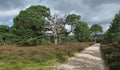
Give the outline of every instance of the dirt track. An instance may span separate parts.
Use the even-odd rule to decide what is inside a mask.
[[[58,65],[57,69],[54,70],[109,70],[105,67],[104,62],[105,61],[103,61],[101,56],[100,47],[99,48],[100,44],[96,43],[98,44],[94,44],[94,45],[87,48],[80,53],[73,57],[69,59],[65,62],[59,66]]]

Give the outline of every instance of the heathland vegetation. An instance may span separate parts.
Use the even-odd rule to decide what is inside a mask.
[[[112,22],[111,23],[111,24],[108,30],[105,34],[104,39],[104,41],[101,46],[101,50],[103,54],[104,58],[106,62],[106,63],[110,69],[111,70],[120,70],[120,12],[117,14],[116,14]]]
[[[88,43],[68,43],[60,45],[45,45],[31,46],[27,47],[29,46],[20,46],[6,45],[0,46],[0,69],[3,70],[50,70],[56,67],[55,65],[64,61],[70,57],[75,55],[74,54],[81,51],[85,48],[93,44],[90,42],[86,42]]]

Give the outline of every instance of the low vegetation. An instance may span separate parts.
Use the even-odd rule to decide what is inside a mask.
[[[111,70],[120,70],[120,46],[116,45],[111,45],[113,44],[103,45],[105,44],[101,45],[101,50],[102,52],[107,65],[110,69]]]
[[[26,46],[15,46],[11,45],[10,47],[10,45],[0,46],[0,69],[3,70],[50,70],[51,67],[51,70],[54,66],[54,63],[57,62],[62,62],[66,60],[67,58],[72,56],[77,52],[79,52],[85,48],[93,44],[93,43],[88,42],[86,43],[70,43],[59,45],[46,45],[32,46],[30,47]]]

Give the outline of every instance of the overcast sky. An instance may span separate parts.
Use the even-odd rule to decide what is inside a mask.
[[[120,8],[120,0],[0,0],[0,23],[1,25],[5,25],[12,26],[13,22],[13,18],[17,15],[19,14],[20,10],[22,10],[32,5],[44,5],[48,7],[53,11],[51,12],[54,12],[60,15],[68,14],[71,13],[75,13],[80,15],[81,16],[81,20],[87,22],[88,22],[89,25],[91,25],[95,23],[101,24],[103,27],[103,28],[105,32],[108,28],[110,23],[114,17],[115,14],[119,12]]]

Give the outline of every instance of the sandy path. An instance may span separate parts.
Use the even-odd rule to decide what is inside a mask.
[[[99,48],[100,44],[96,43],[98,44],[94,44],[94,45],[87,48],[80,53],[73,57],[69,59],[65,62],[56,68],[55,70],[108,70],[104,65],[104,61],[103,61],[101,56],[100,47]]]

